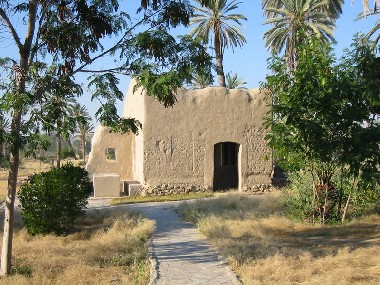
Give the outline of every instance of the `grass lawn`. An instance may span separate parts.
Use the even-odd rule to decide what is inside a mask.
[[[353,221],[342,226],[328,226],[314,225],[294,222],[285,217],[281,191],[275,191],[264,195],[254,195],[234,194],[222,195],[217,198],[197,201],[193,203],[183,203],[180,210],[184,218],[198,225],[199,229],[211,242],[222,256],[226,259],[245,285],[252,284],[380,284],[380,215],[374,215]]]
[[[87,215],[76,223],[76,231],[66,236],[58,237],[53,235],[33,236],[28,235],[20,223],[20,215],[18,214],[13,246],[13,274],[8,277],[0,278],[0,284],[18,285],[43,284],[148,284],[150,265],[148,261],[148,252],[147,241],[154,229],[154,222],[138,216],[131,216],[120,210],[111,209],[89,209]]]

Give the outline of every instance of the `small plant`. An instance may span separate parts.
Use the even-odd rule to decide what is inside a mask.
[[[60,168],[55,168],[50,171],[32,175],[27,182],[21,185],[20,190],[18,194],[20,201],[22,212],[23,220],[29,234],[33,235],[40,234],[54,233],[58,235],[64,234],[71,229],[76,218],[82,215],[87,204],[87,199],[91,191],[91,187],[87,171],[80,167],[76,167],[69,163]]]
[[[20,265],[18,266],[14,266],[12,269],[11,274],[18,275],[22,275],[26,277],[31,277],[32,275],[32,270],[29,266],[25,265]]]

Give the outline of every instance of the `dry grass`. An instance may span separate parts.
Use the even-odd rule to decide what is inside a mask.
[[[149,267],[147,259],[148,250],[147,241],[154,229],[154,222],[138,216],[130,216],[123,211],[117,211],[108,209],[102,210],[88,210],[86,217],[79,220],[76,225],[76,232],[64,237],[59,237],[51,235],[30,237],[23,229],[16,231],[14,238],[13,261],[14,274],[0,280],[0,284],[10,284],[15,285],[28,284],[146,284],[149,277]]]
[[[284,217],[281,192],[275,191],[269,194],[253,196],[239,194],[231,194],[212,199],[183,204],[181,208],[184,218],[197,224],[203,234],[207,236],[220,253],[225,257],[241,279],[244,284],[374,284],[380,284],[380,216],[373,216],[352,222],[343,226],[318,226],[307,224],[296,223]]]
[[[214,193],[210,192],[194,192],[189,193],[173,194],[159,196],[155,195],[149,196],[139,196],[141,195],[131,196],[125,197],[115,198],[111,200],[111,205],[115,205],[130,204],[137,203],[158,202],[173,201],[186,200],[206,198],[212,197]]]

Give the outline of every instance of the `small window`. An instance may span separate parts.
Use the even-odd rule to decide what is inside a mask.
[[[116,160],[116,150],[113,148],[107,148],[106,151],[106,159],[109,160]]]

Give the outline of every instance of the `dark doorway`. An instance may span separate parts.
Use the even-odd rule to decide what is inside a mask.
[[[231,142],[222,142],[214,145],[214,175],[213,186],[214,190],[220,190],[232,188],[238,188],[238,158],[239,144]]]

